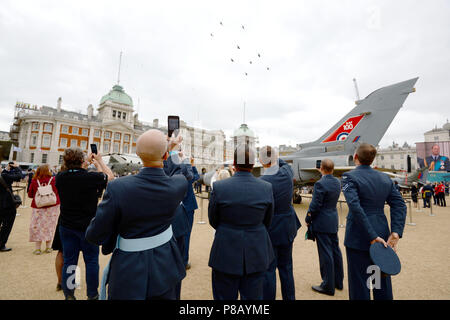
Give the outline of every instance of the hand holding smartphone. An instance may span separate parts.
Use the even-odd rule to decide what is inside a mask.
[[[168,116],[168,127],[167,125],[168,131],[168,137],[171,138],[174,133],[176,138],[177,135],[178,136],[180,126],[179,117],[180,116]]]

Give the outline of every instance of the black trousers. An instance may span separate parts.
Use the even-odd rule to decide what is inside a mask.
[[[339,247],[339,242],[337,233],[325,233],[315,232],[318,251],[321,277],[323,281],[320,286],[327,291],[334,294],[336,288],[343,288],[343,280],[344,276],[343,267],[343,260],[341,251]]]
[[[239,292],[241,300],[263,300],[263,288],[265,272],[259,272],[241,276],[228,274],[212,269],[212,288],[214,300],[237,300]]]
[[[0,248],[1,248],[6,245],[7,242],[13,226],[16,216],[16,208],[12,208],[8,209],[1,209],[0,214]]]
[[[348,271],[349,299],[352,300],[370,300],[370,290],[368,284],[368,280],[373,274],[373,272],[367,268],[374,265],[370,257],[369,251],[358,250],[346,247]],[[379,288],[374,287],[372,290],[374,300],[393,300],[391,277],[380,274],[377,280],[374,281],[376,286],[378,281]]]
[[[446,204],[445,194],[446,193],[442,192],[438,194],[438,203],[440,206],[444,206],[445,208]]]
[[[185,235],[183,235],[181,236],[176,238],[177,245],[179,249],[180,253],[181,256],[183,257],[185,250]],[[175,287],[175,298],[176,300],[180,300],[181,296],[181,280]]]

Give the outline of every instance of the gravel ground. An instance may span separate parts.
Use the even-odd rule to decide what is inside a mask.
[[[406,225],[403,237],[400,241],[398,254],[402,263],[402,272],[393,278],[394,298],[427,300],[436,299],[450,299],[450,275],[449,271],[450,261],[450,208],[433,207],[434,216],[430,216],[429,208],[421,212],[413,208],[413,221],[417,226]],[[54,264],[56,252],[37,256],[33,255],[34,244],[28,242],[31,213],[30,200],[26,199],[27,208],[20,208],[7,246],[13,248],[10,252],[0,253],[0,299],[42,299],[59,300],[64,298],[63,294],[55,290],[57,281]],[[209,254],[215,231],[207,224],[207,200],[203,200],[203,216],[200,209],[196,211],[191,240],[190,260],[192,267],[183,281],[181,299],[208,300],[212,299],[211,284],[211,270],[208,266]],[[333,299],[348,299],[346,259],[343,243],[345,228],[339,228],[340,245],[343,254],[345,275],[343,291],[337,291],[334,297],[317,294],[310,287],[321,283],[316,244],[311,241],[304,241],[305,226],[300,229],[294,244],[293,252],[296,298],[300,300]],[[78,299],[87,299],[84,280],[84,264],[81,254],[79,264],[81,271],[81,288],[75,292]],[[303,203],[295,206],[299,219],[303,224],[309,199],[304,199]],[[110,257],[100,255],[100,273]],[[277,299],[282,299],[278,281],[277,288]],[[345,203],[340,218],[345,217],[347,210]],[[386,215],[390,211],[386,206]]]

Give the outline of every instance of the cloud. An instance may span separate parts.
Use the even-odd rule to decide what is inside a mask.
[[[381,87],[418,76],[417,93],[411,94],[379,144],[388,146],[392,140],[414,142],[423,140],[423,132],[442,125],[448,117],[450,53],[449,2],[444,0],[430,2],[412,1],[285,1],[277,5],[269,1],[229,1],[222,3],[206,1],[181,1],[159,2],[137,1],[80,1],[74,2],[46,1],[17,1],[5,0],[0,8],[0,130],[9,130],[16,100],[33,104],[55,106],[58,97],[63,97],[63,108],[85,111],[89,102],[95,106],[117,81],[119,51],[124,51],[120,83],[132,97],[140,118],[147,121],[157,118],[164,122],[168,114],[177,114],[189,124],[199,121],[208,129],[221,129],[229,134],[242,123],[244,102],[246,106],[246,122],[259,135],[261,144],[295,144],[315,140],[352,108],[355,95],[352,80],[356,76],[362,97]]]

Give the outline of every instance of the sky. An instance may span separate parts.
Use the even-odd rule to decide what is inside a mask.
[[[361,98],[384,86],[417,77],[416,92],[409,96],[379,144],[384,147],[396,142],[413,144],[424,140],[423,133],[437,126],[441,128],[450,116],[450,0],[420,1],[413,0],[267,1],[112,1],[49,1],[3,0],[0,9],[0,130],[9,131],[16,101],[55,107],[58,97],[62,97],[62,109],[86,113],[89,103],[97,109],[99,101],[118,81],[119,54],[123,51],[119,82],[131,97],[140,120],[150,122],[157,118],[164,124],[168,115],[177,115],[189,125],[215,130],[222,129],[228,137],[245,120],[248,125],[258,135],[260,144],[291,145],[316,140],[355,106],[356,95],[352,79],[356,77]]]

